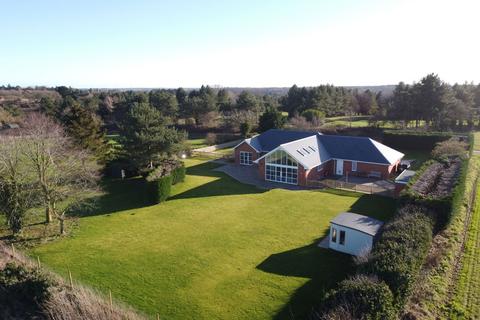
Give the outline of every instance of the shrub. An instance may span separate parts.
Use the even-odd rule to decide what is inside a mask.
[[[180,182],[184,182],[186,174],[186,169],[183,163],[178,167],[176,168],[172,171],[172,184],[174,185]]]
[[[208,132],[206,135],[205,140],[206,144],[211,145],[215,145],[217,142],[217,134],[212,132]]]
[[[320,124],[322,123],[325,117],[325,115],[322,111],[315,109],[305,109],[301,114],[301,116],[307,119],[307,121],[312,122],[316,122]]]
[[[364,273],[376,275],[380,279],[386,282],[393,294],[397,308],[401,309],[410,293],[414,282],[423,263],[428,252],[432,239],[434,222],[431,212],[424,208],[417,206],[405,206],[396,215],[393,220],[385,225],[382,233],[372,249],[371,258],[362,268]]]
[[[251,135],[252,127],[251,123],[247,122],[244,122],[240,124],[240,130],[242,137],[249,137]]]
[[[0,316],[8,314],[13,318],[31,318],[27,315],[33,316],[38,310],[40,305],[46,301],[50,296],[50,288],[54,282],[46,276],[35,269],[31,269],[15,263],[11,262],[6,265],[4,269],[0,271],[0,306],[7,308],[0,311]]]
[[[395,318],[395,313],[393,305],[393,297],[391,292],[385,282],[381,281],[374,277],[361,275],[342,281],[339,285],[339,287],[330,294],[327,299],[325,305],[327,309],[323,311],[323,315],[315,317],[318,319],[338,319],[337,315],[341,315],[341,319],[379,319],[386,320]]]
[[[432,157],[437,159],[441,159],[445,157],[449,158],[454,157],[466,158],[467,152],[468,144],[455,138],[450,138],[452,139],[447,140],[437,143],[435,147],[432,152]]]
[[[163,202],[170,196],[172,181],[172,176],[168,175],[148,182],[149,189],[148,187],[148,192],[150,203],[157,204]]]

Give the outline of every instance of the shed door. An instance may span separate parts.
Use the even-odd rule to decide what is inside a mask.
[[[336,175],[343,175],[343,160],[339,159],[337,159],[336,162]]]

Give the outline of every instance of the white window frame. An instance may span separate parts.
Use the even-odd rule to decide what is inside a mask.
[[[356,161],[351,161],[351,168],[352,172],[357,172],[358,166],[358,162]]]
[[[295,165],[291,165],[281,164],[273,162],[269,162],[269,155],[265,159],[265,180],[275,182],[289,184],[294,185],[298,185],[299,177],[298,162],[292,158],[289,154],[283,150],[279,150],[275,152],[280,152],[285,153],[285,157],[290,157],[290,162],[295,163]],[[286,181],[276,180],[277,176],[276,171],[280,170],[280,175],[281,179]],[[275,174],[273,176],[271,173],[271,169],[275,170]],[[283,171],[285,171],[285,177],[283,172]]]
[[[240,151],[239,158],[240,164],[243,165],[251,165],[253,164],[252,157],[253,156],[251,152],[244,151]]]

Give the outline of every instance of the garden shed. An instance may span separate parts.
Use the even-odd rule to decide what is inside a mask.
[[[336,216],[330,223],[329,248],[338,251],[357,256],[370,251],[373,245],[375,237],[383,225],[383,222],[370,217],[349,212],[344,212]]]

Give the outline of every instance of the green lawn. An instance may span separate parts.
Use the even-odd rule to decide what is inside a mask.
[[[426,161],[431,159],[431,155],[430,151],[418,150],[401,150],[401,152],[405,154],[404,158],[402,159],[406,159],[410,160],[415,159],[415,161],[412,165],[410,169],[413,170],[418,170],[422,165]]]
[[[107,193],[99,199],[97,210],[80,218],[73,235],[62,240],[44,244],[30,251],[31,256],[39,256],[42,262],[63,275],[67,275],[69,268],[75,279],[106,292],[112,291],[113,296],[152,316],[158,313],[162,319],[280,319],[303,318],[321,299],[325,291],[353,270],[352,260],[349,256],[319,248],[315,244],[326,235],[329,222],[337,213],[348,210],[386,220],[394,212],[395,202],[386,198],[333,191],[327,192],[274,190],[266,191],[238,183],[224,174],[210,170],[217,165],[197,159],[188,159],[188,175],[185,183],[174,186],[172,199],[157,206],[144,206],[144,194],[140,179],[106,183],[105,189]]]

